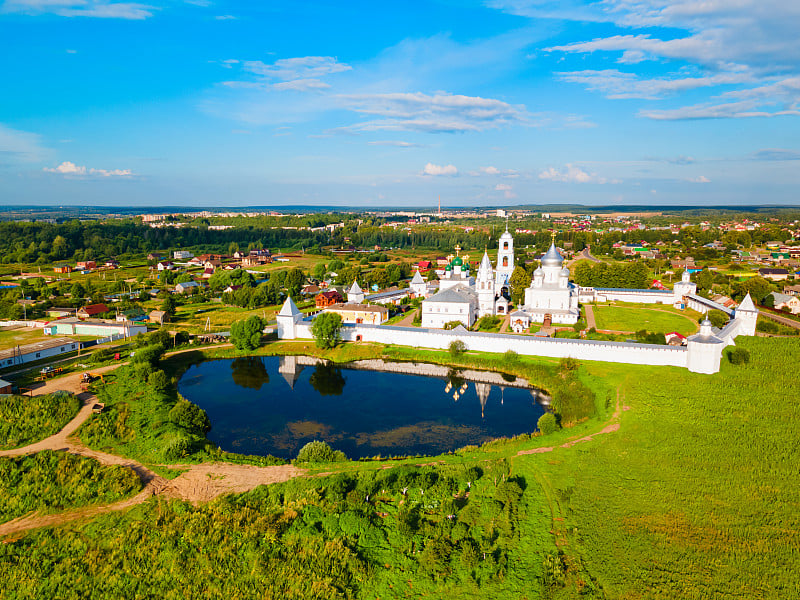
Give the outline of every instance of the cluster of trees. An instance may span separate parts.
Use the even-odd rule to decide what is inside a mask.
[[[640,261],[631,262],[624,264],[600,262],[593,265],[590,261],[582,260],[575,263],[573,279],[578,285],[587,287],[649,289],[651,282],[647,265]]]
[[[63,261],[95,260],[106,257],[116,257],[145,254],[167,248],[201,248],[207,251],[225,252],[232,242],[254,248],[274,247],[291,248],[307,248],[328,243],[330,235],[326,232],[263,227],[250,225],[224,230],[210,230],[205,226],[174,228],[152,228],[132,220],[115,220],[99,222],[83,222],[76,220],[61,224],[18,222],[0,222],[0,262],[42,264]]]

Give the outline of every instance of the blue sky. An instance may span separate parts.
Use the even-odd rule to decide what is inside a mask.
[[[210,0],[119,2],[111,0],[0,0],[0,63],[4,77],[0,97],[0,204],[60,204],[236,206],[282,204],[387,206],[434,206],[440,195],[444,206],[564,203],[597,204],[800,204],[800,3],[775,0],[607,0],[599,2],[519,0],[400,2],[257,2]]]

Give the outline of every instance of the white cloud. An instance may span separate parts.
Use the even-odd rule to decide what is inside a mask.
[[[7,0],[0,9],[0,13],[20,13],[30,15],[53,14],[65,17],[81,17],[112,18],[132,20],[141,20],[152,16],[157,7],[144,4],[129,2],[110,2],[106,0]]]
[[[442,166],[431,163],[427,163],[422,172],[423,175],[434,176],[456,176],[458,172],[457,168],[451,164]]]
[[[128,177],[134,174],[128,169],[115,169],[111,170],[90,168],[83,166],[79,166],[70,161],[65,161],[54,168],[45,167],[43,170],[47,172],[72,176],[88,176],[111,177]]]
[[[493,190],[500,191],[504,192],[504,199],[512,199],[517,197],[517,194],[513,190],[513,186],[506,184],[502,183],[498,183]]]
[[[514,106],[496,99],[439,93],[431,95],[416,93],[366,94],[340,95],[339,99],[346,108],[359,113],[383,117],[348,127],[354,131],[401,130],[434,133],[455,133],[471,131],[481,131],[516,123],[520,124],[525,122],[527,114],[523,106]]]
[[[559,170],[553,167],[551,167],[539,173],[539,179],[557,182],[574,183],[595,183],[599,184],[614,183],[620,183],[620,180],[608,180],[593,173],[588,173],[578,166],[568,163],[564,169]]]
[[[702,175],[699,176],[694,178],[690,178],[688,181],[695,183],[710,183],[710,179]]]
[[[665,66],[672,71],[658,77],[643,76],[614,69],[586,70],[558,74],[561,79],[579,84],[612,98],[630,98],[653,99],[703,88],[730,86],[733,90],[712,100],[669,110],[644,110],[638,116],[660,120],[761,117],[799,114],[800,92],[791,82],[800,75],[800,38],[797,34],[800,17],[800,2],[780,0],[605,0],[582,6],[573,1],[559,2],[551,0],[493,0],[490,5],[510,13],[536,18],[566,19],[590,22],[610,22],[620,27],[647,31],[621,34],[549,47],[548,52],[607,55],[620,64],[634,65],[646,61],[659,61],[659,72]]]
[[[794,150],[775,148],[768,148],[756,152],[751,155],[752,159],[762,161],[789,161],[800,160],[800,152]]]
[[[48,151],[41,146],[39,135],[10,128],[0,124],[0,163],[7,159],[35,162],[41,160]]]
[[[272,84],[272,87],[277,90],[291,90],[304,92],[308,91],[321,90],[330,88],[330,85],[319,80],[320,79],[301,79]]]
[[[338,62],[336,58],[328,56],[305,56],[278,60],[271,64],[266,64],[260,61],[243,61],[243,67],[246,71],[265,78],[276,79],[287,81],[318,78],[322,76],[352,70],[351,66]]]
[[[487,167],[482,167],[481,166],[480,171],[488,175],[498,175],[500,174],[500,170],[493,166],[489,166]]]
[[[214,17],[216,21],[217,20],[237,20],[237,17],[232,15],[219,15]]]
[[[403,148],[420,148],[425,146],[421,144],[403,141],[391,140],[384,140],[380,141],[371,141],[367,143],[371,145],[384,146],[393,146]]]

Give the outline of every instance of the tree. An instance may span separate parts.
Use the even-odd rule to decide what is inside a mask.
[[[729,319],[728,315],[722,311],[718,310],[712,310],[708,312],[707,317],[714,327],[721,328],[725,326]]]
[[[284,285],[286,288],[289,296],[295,299],[299,298],[301,288],[305,280],[305,276],[301,269],[297,268],[287,270]]]
[[[297,455],[296,462],[334,462],[347,460],[346,455],[340,451],[334,451],[328,444],[323,441],[312,441],[303,446]]]
[[[166,313],[170,318],[174,317],[176,310],[177,303],[174,296],[170,295],[163,299],[160,309],[161,310]]]
[[[448,349],[452,357],[456,357],[466,352],[467,348],[466,344],[461,340],[454,340],[449,344]]]
[[[264,324],[261,318],[256,315],[252,315],[246,319],[234,322],[231,327],[231,341],[238,350],[253,350],[260,345]]]
[[[315,265],[312,272],[313,277],[317,279],[323,279],[327,271],[325,263],[321,262]]]
[[[521,304],[524,299],[525,289],[530,285],[531,281],[530,275],[528,273],[522,266],[516,266],[509,280],[511,297],[512,301],[516,305]]]
[[[329,312],[323,312],[316,317],[312,323],[311,332],[319,348],[329,349],[335,347],[341,338],[342,317],[338,314]]]

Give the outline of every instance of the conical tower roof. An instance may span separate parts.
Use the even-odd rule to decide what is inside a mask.
[[[277,316],[290,316],[294,317],[302,314],[292,299],[288,297]]]
[[[419,284],[424,283],[424,279],[423,279],[421,274],[420,271],[416,271],[411,281],[411,284]]]
[[[737,310],[744,311],[755,311],[757,310],[753,302],[749,292],[748,292],[745,297],[739,305]]]
[[[348,294],[359,294],[363,293],[362,289],[360,287],[357,282],[355,279],[350,289],[348,290]]]
[[[478,276],[490,276],[492,272],[492,265],[489,257],[487,252],[485,251],[478,269]]]

